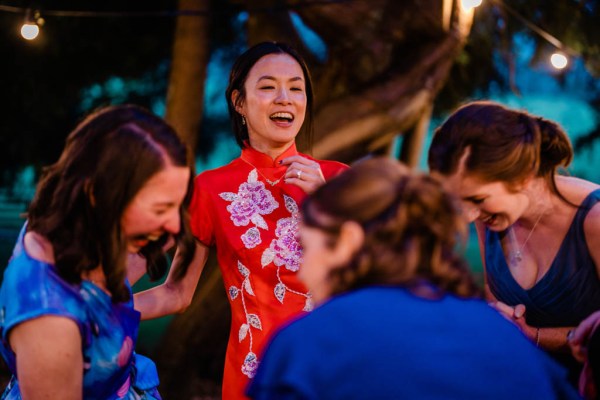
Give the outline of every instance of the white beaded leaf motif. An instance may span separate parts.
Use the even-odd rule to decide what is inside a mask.
[[[250,272],[248,268],[243,265],[239,260],[238,263],[238,269],[242,276],[246,278],[249,276]]]
[[[242,324],[240,327],[238,334],[239,343],[240,342],[242,342],[245,338],[246,337],[249,330],[249,325],[247,324]]]
[[[257,329],[262,330],[262,325],[259,317],[255,314],[248,314],[248,316],[247,316],[249,324],[253,327]]]
[[[250,295],[253,296],[255,295],[250,283],[249,279],[245,279],[243,283],[243,287],[246,292]]]
[[[275,296],[279,301],[279,302],[283,304],[284,299],[286,292],[286,286],[282,283],[280,282],[275,286],[274,291]]]

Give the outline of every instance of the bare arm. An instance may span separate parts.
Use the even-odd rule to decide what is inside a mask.
[[[199,280],[209,254],[209,247],[197,241],[196,244],[195,254],[185,276],[181,280],[176,281],[173,275],[180,260],[179,253],[175,253],[174,259],[166,281],[160,285],[134,295],[134,300],[135,308],[141,312],[142,319],[151,319],[178,312],[182,312],[188,307],[191,302]]]
[[[48,399],[81,400],[83,395],[83,357],[81,347],[81,337],[77,324],[68,318],[56,316],[45,316],[21,323],[12,329],[9,338],[10,343],[16,355],[17,374],[22,397],[29,400]]]

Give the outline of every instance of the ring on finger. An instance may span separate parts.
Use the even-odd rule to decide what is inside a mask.
[[[297,173],[297,178],[300,179],[301,179],[302,173],[304,171],[298,170]]]

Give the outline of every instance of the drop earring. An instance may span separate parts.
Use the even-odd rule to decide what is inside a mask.
[[[246,121],[244,115],[241,115],[242,123],[242,125],[246,125]]]

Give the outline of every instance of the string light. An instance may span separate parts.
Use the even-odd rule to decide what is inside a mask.
[[[24,22],[21,28],[20,32],[22,37],[27,40],[33,40],[38,37],[40,30],[40,26],[43,26],[44,20],[40,15],[39,10],[32,13],[31,9],[27,9],[25,15]]]
[[[551,60],[552,67],[553,66],[557,69],[561,70],[568,66],[568,59],[564,53],[560,52],[556,52],[551,55],[550,61]]]
[[[481,5],[482,4],[482,0],[462,0],[461,4],[462,4],[463,9],[468,10],[475,8]]]
[[[491,0],[503,8],[509,13],[519,20],[531,30],[557,49],[558,50],[551,55],[550,59],[550,63],[555,69],[561,70],[567,67],[569,63],[566,53],[571,54],[575,53],[572,51],[568,51],[562,42],[552,35],[531,22],[521,15],[516,10],[509,6],[502,0]]]
[[[143,12],[108,12],[86,11],[45,10],[44,14],[48,16],[77,17],[166,17],[189,16],[208,16],[214,12],[198,10],[155,11]],[[559,50],[553,53],[550,59],[551,65],[557,69],[565,69],[569,63],[567,54],[575,54],[571,51],[567,51],[566,47],[555,37],[532,23],[508,5],[502,0],[489,0],[497,4],[518,19],[534,32]],[[40,15],[39,11],[35,11],[32,17],[31,10],[12,6],[0,5],[0,11],[16,13],[26,12],[25,21],[21,28],[21,36],[28,40],[33,40],[39,35],[40,29],[44,22]],[[297,3],[293,6],[285,6],[280,8],[290,10],[299,8],[352,2],[354,0],[314,0]],[[481,5],[484,0],[460,0],[463,10],[470,10]],[[272,11],[273,8],[252,8],[247,11],[260,12]]]

